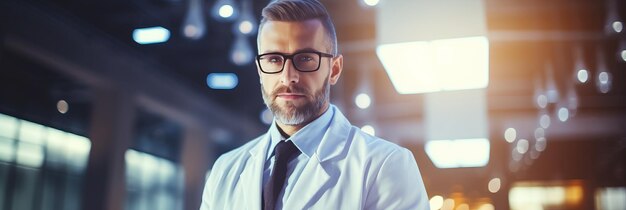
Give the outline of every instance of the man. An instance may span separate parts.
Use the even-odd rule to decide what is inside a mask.
[[[429,209],[427,195],[415,159],[409,150],[365,133],[350,124],[337,108],[329,103],[329,86],[336,84],[342,72],[343,58],[338,52],[334,27],[325,7],[315,0],[274,1],[263,9],[258,38],[257,68],[261,83],[263,100],[274,115],[274,121],[267,133],[236,149],[221,156],[215,163],[205,186],[201,210],[218,209],[252,209],[259,210],[290,209],[318,209],[323,210],[346,209]]]

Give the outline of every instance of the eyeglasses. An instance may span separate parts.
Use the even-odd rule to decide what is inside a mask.
[[[301,72],[313,72],[318,70],[320,66],[320,61],[322,57],[334,57],[333,55],[325,53],[319,52],[298,52],[290,55],[289,54],[277,53],[268,53],[257,55],[256,59],[259,67],[262,72],[269,74],[274,74],[282,72],[284,68],[287,59],[291,59],[295,69]]]

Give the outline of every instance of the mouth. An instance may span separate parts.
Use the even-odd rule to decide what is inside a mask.
[[[296,93],[280,93],[278,94],[277,94],[276,98],[280,98],[284,100],[294,100],[302,98],[306,97],[305,96],[304,94]]]

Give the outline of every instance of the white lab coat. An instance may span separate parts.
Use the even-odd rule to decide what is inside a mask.
[[[397,145],[365,133],[358,128],[351,125],[336,107],[331,106],[335,111],[332,121],[313,157],[309,158],[299,178],[289,192],[284,192],[283,209],[294,210],[298,209],[341,210],[362,209],[387,209],[396,210],[409,209],[430,210],[428,199],[418,167],[411,152]],[[262,200],[262,176],[266,154],[270,141],[269,134],[267,133],[244,145],[219,157],[213,167],[205,186],[200,210],[261,210]]]

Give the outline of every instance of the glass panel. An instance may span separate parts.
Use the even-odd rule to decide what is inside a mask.
[[[17,164],[30,167],[37,168],[41,167],[42,164],[44,159],[43,149],[41,145],[39,145],[23,142],[19,142],[18,144],[17,155]]]
[[[622,210],[626,209],[626,187],[611,187],[607,188],[600,189],[596,191],[596,208],[599,210]]]
[[[136,210],[140,209],[141,199],[140,200],[141,186],[141,181],[140,176],[142,171],[141,168],[142,157],[142,153],[138,152],[134,150],[127,150],[125,154],[126,170],[126,178],[127,196],[125,208],[131,210]]]
[[[181,198],[182,180],[180,169],[176,164],[169,160],[148,154],[132,150],[128,150],[125,155],[126,161],[127,196],[126,209],[139,210],[162,210],[178,209],[182,208]]]
[[[62,177],[57,173],[47,173],[45,177],[43,177],[42,198],[42,205],[41,203],[42,210],[49,210],[62,209],[62,201],[61,199],[63,195],[62,193],[63,191],[62,185],[64,184]]]
[[[143,154],[142,161],[142,167],[143,165],[142,172],[142,197],[141,197],[143,205],[142,204],[143,209],[147,210],[155,208],[154,203],[155,205],[155,194],[158,188],[158,176],[160,175],[158,170],[160,159],[151,155]]]
[[[0,114],[0,137],[4,137],[12,139],[14,140],[17,129],[17,119],[13,118],[13,117],[2,114]]]
[[[79,210],[80,208],[81,202],[82,180],[76,176],[67,176],[66,181],[64,201],[64,210]]]
[[[90,140],[84,137],[72,134],[35,123],[0,114],[0,210],[54,210],[58,209],[69,210],[79,210],[81,203],[82,179],[89,155],[91,144]]]
[[[29,168],[15,167],[16,171],[16,179],[14,191],[11,193],[13,196],[13,204],[11,209],[16,210],[22,210],[33,209],[33,204],[37,182],[38,170]]]
[[[11,166],[9,164],[0,162],[0,209],[4,207],[5,199],[5,198],[8,193],[9,192],[5,192],[8,190],[8,173]]]
[[[157,196],[157,201],[159,201],[158,207],[163,210],[170,209],[176,209],[175,205],[176,191],[177,189],[175,188],[177,179],[176,178],[177,173],[176,172],[176,166],[172,163],[168,161],[162,160],[159,166],[160,173],[159,188]]]
[[[82,173],[86,167],[87,162],[91,145],[90,140],[84,137],[72,134],[68,134],[67,138],[67,142],[65,144],[66,157],[66,161],[68,165],[68,170],[76,174]]]
[[[3,137],[0,137],[0,163],[1,161],[8,162],[13,162],[15,149],[16,149],[14,143],[12,139],[8,139]]]
[[[22,120],[20,126],[19,138],[17,138],[21,141],[29,142],[35,144],[42,144],[44,139],[44,127],[41,125],[27,121]]]
[[[46,134],[46,162],[48,167],[50,168],[62,170],[65,168],[66,161],[65,158],[66,156],[65,145],[69,143],[65,142],[67,138],[67,133],[53,128],[48,128]]]

